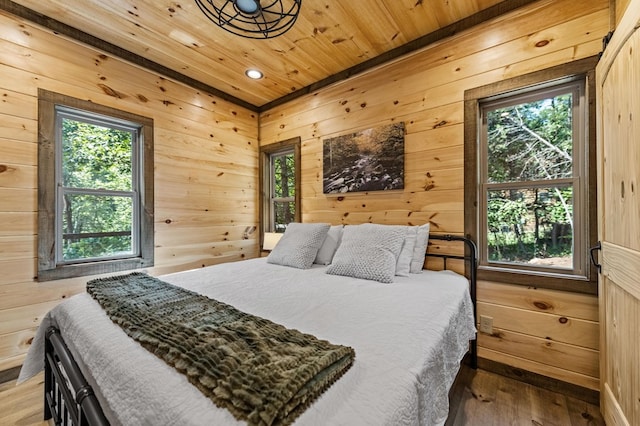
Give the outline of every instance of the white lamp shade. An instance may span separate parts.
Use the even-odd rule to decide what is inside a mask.
[[[263,245],[263,250],[273,250],[273,249],[276,245],[282,236],[284,234],[280,233],[278,233],[268,232],[264,234]]]

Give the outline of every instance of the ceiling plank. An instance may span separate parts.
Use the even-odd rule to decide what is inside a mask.
[[[378,66],[425,47],[431,44],[471,28],[476,25],[512,11],[516,9],[539,0],[507,0],[479,12],[445,27],[425,35],[405,44],[384,53],[326,78],[261,106],[260,111],[265,111],[310,93],[337,82],[344,80]]]
[[[437,11],[432,4],[429,9],[421,2],[402,0],[392,6],[380,0],[373,2],[365,15],[355,14],[351,7],[329,2],[324,3],[316,2],[305,17],[301,17],[291,32],[291,39],[271,40],[268,49],[248,48],[252,46],[240,43],[234,48],[235,56],[224,57],[232,62],[221,68],[207,68],[206,61],[217,58],[212,52],[215,45],[223,46],[202,34],[204,45],[184,52],[198,53],[190,57],[165,51],[168,61],[157,55],[145,58],[136,44],[129,44],[129,50],[118,45],[126,46],[124,39],[112,38],[108,41],[9,0],[0,0],[0,9],[159,74],[258,113],[267,110],[389,62],[499,16],[538,0],[507,0],[497,3],[493,0],[470,0],[452,5],[448,2]],[[243,99],[205,83],[208,73],[218,81],[224,81],[233,86],[233,73],[254,55],[271,72],[252,93],[251,100]],[[144,36],[144,46],[153,51],[163,44],[159,37],[167,34],[164,20],[166,11],[146,8],[148,15],[132,14],[133,18],[123,15],[124,11],[109,11],[119,16],[120,23],[132,21],[138,27],[137,31],[148,30]],[[188,23],[180,13],[171,13],[174,25],[187,29]],[[191,76],[177,71],[177,63],[188,67],[190,62],[193,67],[187,71]],[[487,3],[492,5],[467,17]],[[456,22],[450,23],[460,16],[467,16]],[[91,20],[84,15],[85,24]],[[258,103],[258,99],[264,99],[266,103]],[[243,82],[241,87],[252,87]],[[416,39],[405,41],[418,34]],[[409,19],[403,19],[405,11]],[[364,61],[351,66],[359,60]]]
[[[53,31],[76,40],[122,59],[190,86],[196,89],[201,90],[255,112],[259,112],[259,107],[188,76],[115,45],[44,15],[8,0],[0,0],[0,9]]]

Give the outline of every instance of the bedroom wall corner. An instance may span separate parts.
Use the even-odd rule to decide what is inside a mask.
[[[216,97],[170,80],[76,42],[71,41],[7,13],[0,13],[0,193],[0,372],[20,366],[38,325],[47,311],[65,298],[83,291],[87,277],[39,283],[35,281],[37,248],[37,91],[41,88],[149,117],[154,120],[155,148],[155,266],[147,271],[155,275],[258,256],[257,227],[258,114]]]
[[[609,30],[609,0],[592,1],[575,8],[575,3],[568,0],[536,2],[427,47],[420,51],[261,113],[260,120],[260,144],[268,144],[298,136],[302,138],[302,221],[353,224],[367,222],[416,225],[430,222],[432,232],[460,234],[464,233],[464,91],[473,88],[598,54],[602,48],[602,38]],[[478,287],[479,313],[493,316],[495,328],[503,328],[502,334],[480,336],[479,347],[482,357],[590,389],[598,390],[598,336],[597,297],[567,292],[535,292],[526,286],[485,282]],[[405,122],[405,190],[324,195],[322,187],[323,163],[322,142],[326,138],[400,121]],[[537,300],[549,304],[546,311],[532,302]]]

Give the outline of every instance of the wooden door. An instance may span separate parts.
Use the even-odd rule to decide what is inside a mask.
[[[599,291],[601,338],[600,363],[601,385],[601,410],[608,425],[640,425],[640,0],[632,0],[597,66],[598,136],[598,187],[599,237],[602,243],[601,262],[602,266],[599,282]]]

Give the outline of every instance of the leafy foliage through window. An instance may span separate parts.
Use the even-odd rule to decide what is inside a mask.
[[[273,215],[273,230],[277,232],[284,232],[287,225],[295,220],[296,207],[295,198],[295,164],[294,151],[271,155],[272,185],[271,200]]]
[[[481,185],[481,211],[485,213],[481,221],[483,257],[488,264],[509,264],[542,269],[575,271],[580,268],[581,256],[576,257],[579,239],[583,198],[584,164],[582,157],[584,143],[585,125],[583,104],[584,84],[574,81],[557,86],[487,102],[481,105],[482,122]]]

